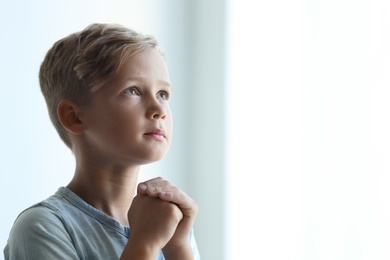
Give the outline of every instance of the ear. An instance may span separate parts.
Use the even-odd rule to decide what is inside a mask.
[[[85,129],[85,128],[81,119],[80,116],[81,109],[79,105],[72,101],[67,99],[64,99],[58,104],[57,109],[57,113],[59,120],[64,128],[68,131],[76,135],[80,135],[84,133]]]

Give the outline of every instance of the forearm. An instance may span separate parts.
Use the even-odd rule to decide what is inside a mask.
[[[167,246],[164,248],[163,249],[163,253],[166,260],[192,260],[194,259],[192,249],[190,244],[188,243],[182,246]]]
[[[134,243],[129,238],[129,240],[120,258],[122,260],[155,260],[157,255],[159,251],[159,249],[152,246],[147,243],[137,243],[135,240]]]

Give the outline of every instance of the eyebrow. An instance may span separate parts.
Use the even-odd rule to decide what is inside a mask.
[[[145,82],[146,80],[147,79],[143,77],[133,76],[128,76],[130,77],[126,77],[124,81],[126,82],[137,81]],[[171,86],[170,82],[164,80],[160,80],[159,83],[160,84],[166,87],[171,87]]]

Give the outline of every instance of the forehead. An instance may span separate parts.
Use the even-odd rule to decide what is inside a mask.
[[[150,49],[138,52],[132,55],[123,62],[118,69],[118,70],[114,77],[114,80],[128,81],[129,80],[151,80],[164,81],[169,82],[169,76],[168,71],[165,60],[159,52],[155,49]]]

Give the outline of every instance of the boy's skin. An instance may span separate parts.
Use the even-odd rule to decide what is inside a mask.
[[[193,259],[192,251],[188,238],[197,214],[197,205],[187,194],[160,177],[141,183],[137,187],[140,165],[160,160],[168,150],[172,135],[172,117],[169,105],[169,97],[171,90],[167,67],[160,53],[154,49],[147,49],[133,55],[122,64],[113,79],[92,95],[87,105],[80,105],[70,100],[62,100],[58,106],[57,112],[62,125],[67,130],[72,144],[71,148],[76,158],[76,168],[74,177],[67,187],[89,204],[111,216],[123,224],[131,226],[131,235],[120,259],[155,259],[161,249],[166,259]]]

